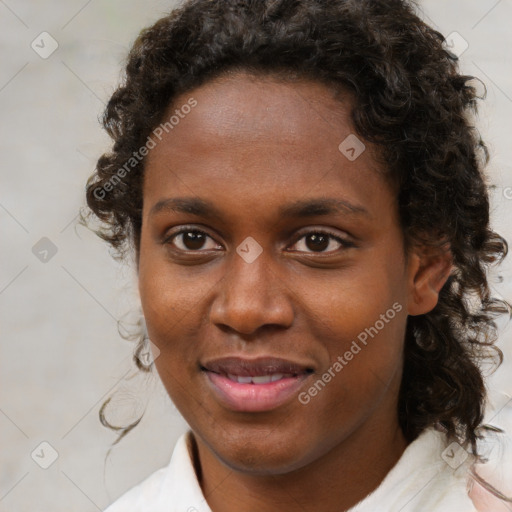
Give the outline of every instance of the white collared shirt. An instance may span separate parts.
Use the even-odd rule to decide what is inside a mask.
[[[399,460],[376,489],[347,512],[477,512],[468,494],[468,470],[474,458],[454,443],[449,445],[444,434],[432,428],[428,428],[406,448]],[[189,431],[178,439],[168,466],[158,470],[123,495],[105,510],[105,512],[211,512],[203,494],[194,469],[190,450],[191,440]]]

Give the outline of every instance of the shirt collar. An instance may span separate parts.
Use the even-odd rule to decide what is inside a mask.
[[[432,512],[458,511],[463,512],[476,512],[467,490],[468,469],[473,460],[473,456],[467,453],[456,443],[447,443],[445,434],[428,427],[406,449],[399,460],[376,489],[347,512],[389,512],[393,511],[410,512],[428,510]],[[171,460],[159,485],[157,502],[151,510],[170,512],[212,512],[202,492],[194,467],[195,442],[190,430],[178,439]]]
[[[157,510],[164,510],[170,512],[211,512],[199,484],[193,463],[194,443],[192,432],[188,431],[179,438],[175,446],[171,459],[161,486],[158,503]]]

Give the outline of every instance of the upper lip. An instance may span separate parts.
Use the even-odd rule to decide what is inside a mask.
[[[257,376],[270,375],[278,373],[297,375],[313,372],[312,366],[275,357],[261,357],[253,359],[238,357],[225,357],[208,361],[200,365],[200,369],[220,374],[229,374],[239,376],[248,376],[252,377]]]

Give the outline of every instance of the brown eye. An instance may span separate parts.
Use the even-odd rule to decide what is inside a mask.
[[[216,249],[220,247],[217,243],[215,243],[211,237],[202,231],[194,229],[182,229],[180,232],[175,233],[166,240],[166,243],[170,243],[180,250],[187,251],[195,251]],[[207,245],[210,240],[210,246]]]
[[[305,238],[306,247],[311,250],[320,252],[326,250],[329,245],[329,239],[330,237],[323,234],[308,234]]]
[[[350,242],[340,237],[328,232],[318,231],[312,231],[301,236],[294,245],[299,247],[295,250],[312,253],[335,252],[340,249],[355,246]]]

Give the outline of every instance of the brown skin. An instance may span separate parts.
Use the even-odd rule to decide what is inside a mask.
[[[150,339],[161,349],[155,364],[168,393],[189,424],[197,442],[199,479],[213,512],[294,511],[298,508],[323,512],[347,510],[374,490],[408,446],[398,425],[397,404],[402,371],[403,342],[407,315],[424,314],[433,308],[450,269],[450,258],[414,249],[406,258],[395,194],[378,165],[371,146],[353,163],[338,151],[338,144],[354,131],[349,120],[350,96],[336,93],[323,84],[307,81],[291,83],[239,74],[212,81],[176,99],[168,114],[194,97],[198,104],[149,154],[145,171],[143,221],[139,260],[139,288]],[[199,363],[223,356],[275,356],[305,364],[314,369],[300,391],[306,391],[350,346],[356,337],[397,302],[403,309],[305,406],[296,397],[273,411],[253,413],[231,411],[218,402]],[[304,218],[283,218],[278,208],[299,199],[339,198],[365,209],[366,213],[333,213]],[[213,202],[222,215],[219,219],[165,209],[153,215],[149,212],[159,200],[180,197],[198,197]],[[237,247],[250,235],[264,248],[262,254],[250,265],[235,252]],[[181,236],[169,237],[184,225],[204,231],[208,235],[202,247]],[[306,235],[327,229],[349,243],[341,244],[331,237],[320,249]]]

